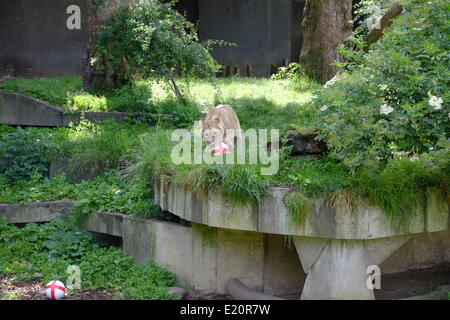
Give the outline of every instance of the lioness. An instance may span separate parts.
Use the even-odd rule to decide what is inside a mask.
[[[197,125],[201,130],[203,138],[208,142],[210,147],[220,142],[223,142],[230,146],[234,146],[234,138],[238,140],[242,139],[242,134],[239,120],[233,108],[229,105],[219,105],[210,110],[203,121],[201,119]]]

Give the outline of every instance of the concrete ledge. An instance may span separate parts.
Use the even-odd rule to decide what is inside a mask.
[[[45,202],[41,202],[25,204],[0,204],[0,218],[5,217],[9,223],[17,223],[40,222],[47,222],[58,216],[59,216],[71,213],[73,205],[71,201],[63,201]]]
[[[123,219],[127,216],[121,213],[101,212],[91,212],[83,223],[83,226],[86,230],[115,236],[122,237],[122,229]]]
[[[144,263],[151,259],[159,265],[165,266],[177,276],[178,284],[190,290],[208,292],[226,293],[226,282],[232,278],[239,278],[249,289],[273,295],[295,295],[299,296],[303,286],[303,299],[358,298],[373,299],[373,294],[364,287],[367,276],[366,267],[373,264],[381,265],[383,274],[405,271],[412,267],[434,265],[450,261],[450,231],[423,233],[419,235],[366,240],[350,240],[304,237],[293,237],[295,247],[287,248],[282,235],[220,228],[194,223],[188,226],[156,220],[142,219],[120,213],[94,212],[88,216],[83,225],[86,230],[122,237],[124,252],[134,258],[137,263]],[[43,222],[71,212],[72,206],[71,200],[14,205],[0,205],[0,218],[5,216],[10,223]]]
[[[267,236],[260,233],[214,228],[196,224],[187,226],[156,220],[138,218],[120,213],[93,212],[83,222],[83,227],[87,230],[122,237],[123,249],[126,254],[133,257],[137,263],[145,263],[151,259],[176,274],[178,284],[193,291],[226,293],[226,283],[231,278],[239,278],[249,289],[272,294],[299,294],[305,276],[302,272],[298,256],[294,248],[286,248],[283,244],[283,237],[278,235]],[[63,214],[71,213],[72,201],[56,201],[56,202],[9,205],[0,205],[0,217],[6,217],[9,223],[45,222]]]
[[[64,114],[62,108],[52,106],[47,103],[20,93],[0,92],[0,124],[27,126],[36,126],[51,127],[68,126],[70,122],[78,123],[82,115],[88,120],[92,122],[97,122],[112,119],[118,122],[122,122],[130,114],[119,112],[85,112],[77,111],[70,114]]]
[[[337,239],[373,239],[420,233],[441,231],[450,229],[450,213],[446,194],[437,189],[430,188],[427,192],[427,202],[416,208],[410,220],[400,225],[393,224],[379,207],[372,205],[367,202],[363,203],[354,210],[349,210],[343,207],[332,207],[328,198],[310,200],[310,211],[301,222],[294,222],[290,217],[288,209],[284,206],[284,197],[291,191],[287,188],[273,188],[268,191],[258,205],[234,206],[219,193],[199,194],[188,190],[174,183],[160,181],[155,183],[155,202],[164,209],[186,220],[215,227],[239,230],[254,231],[265,233]]]

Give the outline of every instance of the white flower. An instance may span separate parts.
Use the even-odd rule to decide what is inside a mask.
[[[435,110],[439,110],[442,109],[443,99],[434,95],[430,97],[429,102],[428,102],[430,106],[434,107]]]
[[[377,86],[383,91],[385,91],[387,89],[387,85],[385,84],[381,84]]]
[[[324,88],[328,88],[332,86],[337,80],[338,78],[336,74],[334,77],[325,83]]]
[[[388,115],[390,113],[394,111],[394,109],[386,104],[384,104],[380,106],[380,114]]]
[[[329,108],[328,105],[323,105],[320,109],[320,111],[325,111]]]

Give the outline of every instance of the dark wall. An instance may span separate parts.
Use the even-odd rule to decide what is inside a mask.
[[[238,47],[222,47],[214,50],[214,57],[222,64],[240,68],[241,75],[245,75],[248,65],[251,65],[252,76],[266,76],[270,75],[272,64],[282,64],[285,58],[290,59],[291,54],[292,0],[199,0],[199,35],[201,40],[210,39],[223,40],[236,43]]]
[[[51,76],[73,74],[82,74],[82,61],[87,43],[88,35],[86,0],[0,0],[0,76],[8,75],[13,76]],[[81,9],[81,30],[67,30],[66,21],[69,16],[66,12],[69,5],[78,5]]]
[[[301,0],[294,0],[292,4],[292,19],[291,23],[292,27],[291,36],[291,61],[295,62],[299,62],[303,36],[302,26],[304,6],[305,6],[305,1]]]

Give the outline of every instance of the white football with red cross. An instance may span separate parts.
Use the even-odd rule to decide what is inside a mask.
[[[48,298],[52,300],[57,300],[63,297],[64,297],[66,289],[64,285],[61,281],[56,280],[52,280],[46,285],[45,289],[45,293]]]
[[[227,153],[229,153],[231,149],[228,146],[228,145],[223,142],[219,142],[214,148],[211,152],[214,156],[218,156]]]

